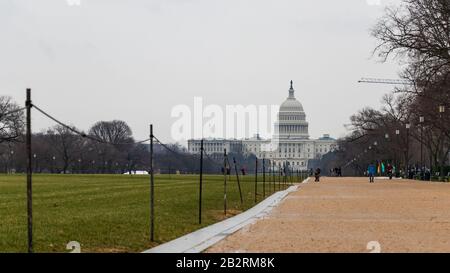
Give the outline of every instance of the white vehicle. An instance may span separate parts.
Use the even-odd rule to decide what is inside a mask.
[[[132,170],[131,175],[147,175],[150,173],[147,171],[133,171]],[[130,174],[129,172],[125,172],[124,175],[128,175]]]

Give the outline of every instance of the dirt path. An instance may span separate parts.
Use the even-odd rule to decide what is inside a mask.
[[[369,252],[366,245],[371,241],[378,241],[381,246],[381,252],[450,252],[450,184],[403,181],[377,180],[375,184],[369,184],[365,178],[324,178],[323,182],[302,184],[299,190],[291,194],[266,218],[246,227],[210,248],[207,252]]]

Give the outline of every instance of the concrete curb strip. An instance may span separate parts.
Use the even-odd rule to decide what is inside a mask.
[[[201,252],[244,227],[255,222],[255,221],[264,217],[274,208],[290,193],[298,189],[298,185],[290,187],[284,191],[274,193],[274,194],[248,210],[233,217],[186,235],[143,252],[144,253],[197,253]],[[305,183],[310,179],[308,178],[302,183]]]

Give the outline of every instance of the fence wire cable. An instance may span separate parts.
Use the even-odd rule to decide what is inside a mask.
[[[222,167],[224,166],[220,163],[219,163],[213,159],[204,151],[204,154],[209,161],[214,164],[220,167]]]
[[[23,107],[23,108],[16,109],[5,113],[1,113],[0,116],[1,117],[2,117],[14,114],[18,112],[26,110],[27,107]]]
[[[186,154],[178,152],[174,150],[167,146],[169,145],[165,144],[159,140],[156,136],[153,136],[153,137],[156,141],[158,143],[164,148],[172,153],[176,155],[183,156],[187,156]]]
[[[103,144],[116,145],[124,145],[141,144],[149,141],[151,139],[148,139],[136,142],[120,143],[114,143],[105,141],[89,135],[83,132],[78,131],[74,126],[70,126],[60,121],[35,105],[33,103],[32,107],[34,108],[42,114],[55,122],[65,128],[76,134],[81,136],[81,137],[89,139]]]

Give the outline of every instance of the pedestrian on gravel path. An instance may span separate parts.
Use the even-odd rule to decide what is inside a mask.
[[[387,173],[390,181],[391,180],[393,179],[393,166],[390,164],[388,164],[386,169],[387,171]]]
[[[320,177],[321,169],[319,168],[317,168],[315,172],[315,182],[320,182]]]
[[[369,177],[369,181],[370,183],[374,183],[374,179],[376,172],[376,168],[374,164],[372,162],[368,167],[367,172]]]

